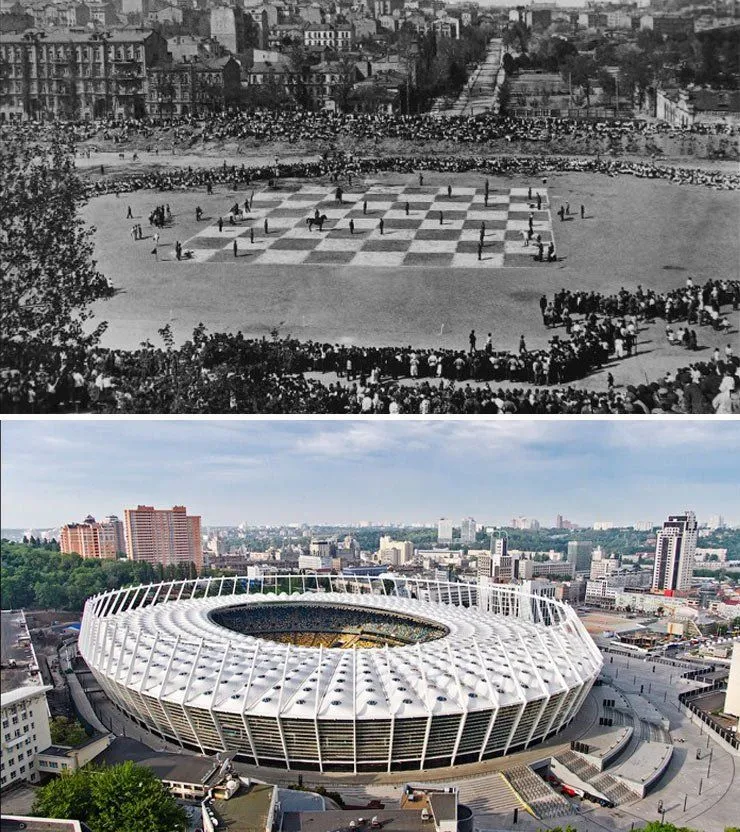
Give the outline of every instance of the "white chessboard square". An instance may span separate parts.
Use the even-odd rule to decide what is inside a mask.
[[[461,253],[454,254],[452,260],[452,267],[488,269],[502,268],[504,264],[504,255],[501,253],[487,253],[484,248],[481,261],[477,260],[477,254]]]
[[[281,202],[286,199],[285,193],[262,191],[255,194],[252,204],[267,203],[273,204],[277,202]]]
[[[315,251],[356,251],[360,242],[347,232],[349,235],[345,238],[336,237],[323,239],[316,248]]]
[[[359,251],[352,259],[349,265],[355,266],[376,267],[396,267],[402,265],[406,252],[373,252]]]
[[[303,185],[298,192],[299,194],[303,195],[303,194],[315,196],[317,195],[324,196],[327,192],[326,188],[322,186],[318,185]]]
[[[297,265],[302,263],[307,257],[310,252],[307,250],[295,250],[275,249],[269,248],[262,254],[257,262],[260,264],[268,263],[273,264],[282,264]]]
[[[522,253],[535,255],[537,249],[536,244],[531,241],[529,245],[525,247],[523,240],[518,240],[510,241],[504,241],[504,247],[505,253],[516,253],[520,254]]]
[[[440,203],[434,202],[427,208],[427,213],[437,218],[440,211],[445,217],[451,212],[458,212],[463,211],[467,213],[469,210],[469,205],[461,203]]]
[[[387,211],[384,216],[384,219],[411,219],[426,215],[426,209],[410,209],[408,216],[404,209],[393,209]]]
[[[437,195],[432,193],[407,193],[403,195],[405,197],[404,201],[415,202],[428,202],[433,203],[436,199]]]
[[[319,209],[321,214],[325,214],[328,219],[340,219],[346,216],[354,207],[348,205],[344,207],[328,208]]]
[[[403,185],[388,185],[376,184],[367,189],[367,193],[387,193],[398,194],[403,192],[407,186]]]
[[[472,210],[467,212],[467,219],[480,222],[491,221],[505,221],[508,219],[508,215],[506,211],[484,210],[480,211]]]
[[[282,234],[282,238],[297,239],[311,239],[323,234],[317,229],[310,230],[304,221],[288,229]]]
[[[526,230],[529,228],[529,224],[528,220],[512,220],[508,220],[507,227],[510,230],[518,230],[516,231]],[[546,230],[549,230],[550,224],[542,221],[533,221],[533,228],[535,232]]]
[[[457,241],[437,240],[414,240],[409,247],[409,253],[450,253],[456,250]]]

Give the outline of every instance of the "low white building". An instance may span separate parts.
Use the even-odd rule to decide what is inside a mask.
[[[51,746],[50,724],[49,719],[50,715],[46,698],[46,692],[52,690],[51,686],[28,685],[0,694],[0,788],[4,789],[14,783],[24,781],[36,782],[39,778],[36,762],[36,757],[39,751]]]

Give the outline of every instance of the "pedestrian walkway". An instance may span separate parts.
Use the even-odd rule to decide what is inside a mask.
[[[492,39],[488,45],[488,52],[482,63],[474,71],[461,91],[456,102],[445,110],[437,100],[430,111],[435,114],[447,116],[470,116],[487,111],[497,112],[498,106],[499,89],[504,77],[504,72],[501,66],[503,51],[503,43],[501,39]]]

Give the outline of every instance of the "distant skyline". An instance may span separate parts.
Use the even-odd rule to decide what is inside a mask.
[[[730,525],[740,522],[740,423],[721,421],[518,421],[479,422],[447,419],[443,421],[286,420],[128,421],[5,421],[2,432],[2,527],[7,528],[51,528],[92,515],[123,514],[124,508],[148,503],[163,508],[182,503],[206,525],[350,524],[364,521],[416,523],[471,516],[481,523],[503,525],[521,514],[553,527],[558,514],[584,527],[600,520],[626,526],[645,519],[659,525],[669,514],[693,508],[701,523],[720,513]]]

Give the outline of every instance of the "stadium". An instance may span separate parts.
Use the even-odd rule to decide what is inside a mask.
[[[80,652],[105,693],[123,711],[147,729],[182,746],[206,753],[224,751],[254,765],[301,770],[360,772],[418,770],[477,762],[522,750],[555,735],[575,718],[602,666],[600,653],[571,607],[514,586],[452,583],[400,578],[283,575],[260,578],[212,578],[130,587],[91,597],[86,603],[79,642]]]

